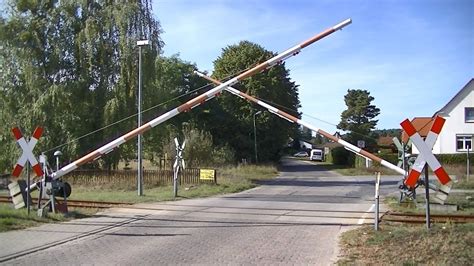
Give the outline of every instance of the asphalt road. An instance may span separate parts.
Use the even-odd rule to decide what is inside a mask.
[[[1,243],[0,250],[14,252],[14,246],[24,245],[32,253],[4,261],[9,264],[53,264],[74,265],[78,264],[121,265],[171,265],[186,264],[219,265],[225,264],[264,265],[287,264],[300,265],[331,265],[337,260],[338,251],[337,242],[341,232],[363,223],[373,223],[373,213],[374,177],[346,177],[327,171],[309,162],[294,160],[284,160],[280,178],[263,182],[262,186],[240,193],[217,197],[157,203],[139,204],[136,209],[112,209],[94,218],[78,220],[60,225],[34,228],[21,231],[0,234]],[[383,177],[382,194],[396,191],[397,177]],[[42,243],[48,237],[57,242],[35,249],[33,243]],[[96,231],[88,230],[95,225]],[[66,242],[71,236],[76,239]],[[73,233],[90,232],[79,235]]]

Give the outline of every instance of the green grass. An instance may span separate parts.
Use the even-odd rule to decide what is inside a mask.
[[[245,165],[247,166],[229,167],[218,169],[217,184],[185,185],[180,185],[177,199],[208,197],[215,195],[238,192],[252,188],[257,186],[256,181],[274,178],[279,174],[275,166],[269,165]],[[173,191],[172,186],[144,187],[144,196],[138,196],[135,188],[123,189],[115,189],[112,187],[95,187],[73,186],[70,199],[81,200],[108,201],[133,203],[162,201],[173,200]],[[38,218],[34,209],[28,217],[26,209],[14,210],[11,204],[0,204],[0,232],[10,230],[21,229],[46,223],[65,221],[74,218],[90,217],[96,210],[78,208],[73,210],[66,216],[59,214],[48,214],[48,218]],[[7,191],[1,191],[1,194],[7,194]],[[36,194],[32,193],[34,198]]]
[[[375,231],[372,226],[366,226],[353,230],[342,233],[340,244],[342,256],[338,261],[338,265],[416,265],[420,264],[425,265],[471,265],[474,260],[474,224],[449,224],[435,225],[428,231],[423,225],[409,226],[411,225],[381,225],[379,231]]]
[[[453,188],[456,189],[467,189],[474,190],[474,175],[472,176],[471,176],[469,180],[468,180],[464,178],[460,180],[458,180],[458,182],[453,184]]]
[[[326,169],[327,170],[334,171],[342,175],[347,176],[360,176],[373,175],[377,172],[381,172],[381,174],[386,175],[399,175],[399,174],[385,167],[377,166],[366,168],[358,168],[341,165],[335,165],[331,163],[324,162],[322,163],[315,163],[319,165],[320,165]]]
[[[222,168],[217,170],[217,184],[185,185],[179,186],[178,195],[178,199],[205,197],[222,194],[240,192],[257,186],[256,181],[273,178],[279,174],[275,166],[267,165],[260,166],[253,165],[248,165],[244,166],[230,167]],[[98,187],[90,187],[74,186],[70,199],[81,200],[110,201],[134,203],[160,201],[173,200],[173,187],[169,186],[163,186],[144,188],[144,196],[138,196],[135,188],[121,189]]]
[[[450,223],[442,224],[436,224],[428,231],[424,225],[414,225],[384,222],[380,226],[380,231],[375,231],[372,226],[366,226],[343,233],[340,240],[341,255],[337,265],[465,265],[471,265],[474,260],[474,224],[454,224]],[[446,204],[457,204],[460,210],[452,214],[474,215],[474,192],[467,193],[451,193],[447,200]],[[413,201],[405,201],[399,204],[398,197],[386,197],[383,202],[393,211],[407,213],[425,213],[425,209],[417,207]],[[418,194],[417,201],[418,205],[424,205],[424,194]],[[431,214],[447,214],[431,210]]]
[[[40,225],[45,223],[60,222],[69,220],[75,218],[80,218],[87,217],[91,214],[87,214],[87,212],[82,212],[72,211],[66,216],[62,214],[56,214],[50,213],[45,217],[38,217],[35,210],[32,209],[29,216],[26,209],[21,209],[15,210],[11,204],[0,203],[0,232],[8,231],[13,230],[17,230]]]

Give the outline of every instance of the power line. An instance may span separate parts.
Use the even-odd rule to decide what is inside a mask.
[[[127,117],[121,119],[108,125],[85,134],[79,137],[67,142],[54,147],[43,152],[45,153],[50,152],[71,144],[78,141],[79,140],[99,132],[113,126],[123,122],[134,117],[138,115],[138,113],[135,113]],[[180,95],[167,101],[163,102],[151,107],[146,109],[141,112],[142,114],[157,108],[166,104],[191,94],[195,92],[203,89],[211,85],[214,85],[211,83],[207,83],[207,84],[186,93]],[[242,71],[232,74],[224,78],[228,78],[241,73],[246,70],[242,70]]]

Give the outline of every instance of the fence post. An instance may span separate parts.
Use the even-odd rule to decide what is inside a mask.
[[[467,164],[466,173],[466,177],[467,181],[469,181],[470,175],[470,163],[469,152],[471,147],[470,145],[466,145],[467,151],[467,161],[466,159]]]

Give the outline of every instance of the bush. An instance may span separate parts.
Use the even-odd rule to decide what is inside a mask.
[[[331,150],[332,163],[336,165],[340,165],[353,166],[355,161],[355,155],[351,152],[347,150],[343,147],[336,147]]]
[[[379,157],[395,165],[397,165],[398,161],[398,154],[388,153],[386,154],[379,154]]]
[[[209,132],[190,127],[183,129],[186,142],[185,148],[183,152],[184,159],[187,167],[215,167],[225,165],[233,162],[234,158],[234,153],[228,146],[216,147],[213,143],[212,135]],[[176,149],[173,137],[170,136],[169,141],[163,146],[163,151],[171,155],[173,159],[176,155]],[[171,164],[175,161],[170,159],[169,163]]]
[[[467,157],[465,153],[461,153],[457,154],[435,154],[435,156],[439,161],[442,165],[447,164],[447,165],[460,164],[466,164],[466,157]],[[469,157],[471,166],[474,165],[474,154],[472,153],[470,153]]]

